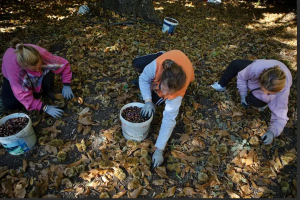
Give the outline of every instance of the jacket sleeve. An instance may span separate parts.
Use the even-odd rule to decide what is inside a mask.
[[[70,84],[72,79],[72,73],[71,69],[70,64],[67,60],[61,57],[57,56],[55,56],[49,52],[45,49],[40,47],[37,47],[42,57],[42,59],[46,60],[46,62],[48,62],[51,64],[61,64],[62,66],[52,72],[56,74],[61,74],[62,82],[65,84]]]
[[[279,96],[270,102],[268,105],[272,113],[271,114],[270,124],[268,128],[268,131],[271,131],[274,135],[274,137],[278,137],[280,135],[284,128],[286,124],[289,119],[287,116],[288,108],[288,101],[289,93],[290,89],[288,89],[285,91]]]
[[[139,77],[139,84],[140,90],[142,94],[143,100],[152,99],[151,90],[151,83],[154,78],[155,78],[156,66],[156,60],[153,61],[145,67],[143,71]]]
[[[35,110],[41,111],[42,107],[42,102],[38,99],[36,99],[34,98],[32,90],[29,89],[22,84],[24,83],[20,83],[18,80],[18,76],[17,78],[16,76],[12,77],[11,76],[7,78],[9,78],[9,82],[13,92],[17,100],[24,105],[24,106],[28,111]]]
[[[169,139],[176,124],[176,120],[175,120],[179,112],[179,110],[183,97],[179,96],[174,99],[170,100],[167,99],[165,103],[166,103],[164,112],[163,113],[163,117],[161,126],[158,137],[156,141],[155,147],[160,148],[158,149],[164,150],[167,143]]]
[[[252,78],[254,78],[249,74],[251,73],[252,65],[251,63],[250,65],[249,65],[244,69],[238,73],[237,78],[237,87],[239,92],[241,96],[246,96],[248,91],[248,80]]]

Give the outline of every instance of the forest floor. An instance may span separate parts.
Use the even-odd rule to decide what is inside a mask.
[[[76,97],[69,101],[50,102],[42,97],[43,102],[57,104],[66,112],[62,119],[56,120],[48,115],[20,110],[30,116],[38,139],[36,144],[30,151],[18,156],[10,155],[1,145],[0,150],[0,197],[32,197],[61,197],[65,198],[86,197],[154,197],[158,198],[173,197],[198,197],[202,198],[241,197],[245,198],[272,197],[297,197],[297,11],[284,6],[273,6],[251,1],[223,0],[221,4],[210,4],[204,1],[196,1],[154,0],[153,4],[160,17],[172,17],[180,21],[173,35],[162,34],[162,25],[136,22],[132,25],[112,25],[112,23],[131,20],[116,13],[100,11],[97,16],[77,15],[78,7],[83,4],[84,0],[54,1],[40,1],[30,0],[22,3],[18,1],[1,1],[0,18],[0,63],[10,40],[16,37],[26,43],[31,43],[42,47],[54,54],[65,58],[70,62],[73,74],[71,86]],[[127,103],[140,102],[138,88],[131,84],[132,80],[137,78],[138,74],[132,67],[132,61],[135,57],[178,48],[187,55],[193,64],[195,71],[195,80],[190,84],[182,103],[175,128],[167,144],[162,165],[154,170],[150,168],[152,155],[162,119],[163,106],[157,107],[148,137],[141,142],[126,141],[122,134],[119,116],[120,108]],[[259,137],[267,130],[271,115],[269,108],[260,113],[254,108],[246,109],[242,108],[236,86],[236,79],[229,83],[226,92],[218,93],[209,86],[219,79],[227,66],[233,59],[275,59],[284,62],[291,71],[293,78],[289,99],[288,123],[279,137],[275,138],[271,145],[263,145]],[[62,84],[60,77],[56,75],[55,92],[61,93]],[[5,111],[4,116],[15,112],[17,111]],[[146,149],[149,155],[144,155]]]

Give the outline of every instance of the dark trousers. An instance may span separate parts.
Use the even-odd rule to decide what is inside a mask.
[[[135,58],[132,63],[134,69],[141,74],[146,66],[149,64],[158,57],[164,53],[161,52],[159,52],[155,54],[151,54]],[[159,105],[164,102],[163,99],[164,98],[159,97],[153,90],[152,93],[152,102],[157,105]]]
[[[231,80],[235,77],[237,76],[238,72],[242,71],[244,69],[254,61],[247,60],[237,59],[231,62],[224,72],[221,78],[218,83],[223,87],[225,87],[229,82]],[[256,98],[252,93],[252,91],[250,91],[250,92],[246,98],[248,104],[252,105],[256,107],[263,107],[268,104]]]
[[[1,95],[3,104],[6,109],[10,110],[21,109],[24,107],[23,104],[20,103],[14,95],[10,85],[9,80],[4,77],[3,78],[2,90]],[[43,93],[47,93],[53,89],[54,83],[54,73],[50,71],[44,77],[42,83],[42,87]],[[39,93],[33,93],[34,98],[40,98],[41,94]]]

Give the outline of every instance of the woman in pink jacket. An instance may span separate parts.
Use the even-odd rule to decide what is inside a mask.
[[[69,62],[65,59],[58,56],[54,56],[45,49],[32,44],[23,44],[16,38],[11,41],[10,46],[5,53],[2,60],[2,72],[4,76],[3,80],[1,96],[4,107],[9,110],[19,109],[24,106],[27,110],[36,110],[43,111],[54,117],[61,117],[63,113],[63,110],[57,108],[57,106],[43,104],[39,99],[36,99],[39,95],[42,89],[45,96],[55,101],[55,98],[53,92],[54,78],[54,74],[61,74],[63,84],[62,95],[67,99],[75,97],[70,86],[72,75]]]
[[[268,106],[272,113],[270,123],[268,130],[261,138],[264,144],[270,144],[273,140],[274,137],[278,137],[283,130],[288,120],[287,114],[288,110],[288,99],[292,82],[292,77],[289,70],[282,62],[275,60],[270,60],[260,59],[255,61],[243,60],[235,60],[231,62],[218,82],[216,82],[211,86],[218,91],[225,91],[227,83],[237,75],[237,85],[241,98],[241,103],[246,109],[251,105],[259,108],[259,111],[263,111]]]

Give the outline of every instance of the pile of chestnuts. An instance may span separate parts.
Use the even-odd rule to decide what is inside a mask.
[[[124,119],[130,122],[135,123],[141,123],[146,121],[150,118],[148,117],[144,117],[141,115],[140,114],[142,108],[140,108],[136,106],[131,106],[123,110],[122,114],[121,114]]]
[[[14,118],[8,119],[5,123],[0,126],[0,137],[5,137],[13,135],[17,133],[23,129],[28,124],[29,120],[27,117],[17,117],[19,118]]]

